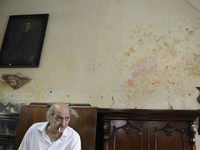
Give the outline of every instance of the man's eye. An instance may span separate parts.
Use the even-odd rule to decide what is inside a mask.
[[[57,120],[61,120],[61,117],[58,117]]]

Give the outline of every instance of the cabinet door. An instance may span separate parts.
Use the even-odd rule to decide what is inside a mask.
[[[158,121],[160,122],[154,121],[152,121],[148,123],[149,137],[149,149],[152,150],[192,150],[193,148],[193,147],[190,143],[189,127],[189,123],[187,122],[172,122]]]
[[[3,135],[10,135],[11,137],[11,135],[15,136],[17,128],[18,120],[19,119],[0,119],[0,136]]]
[[[0,141],[0,150],[13,150],[14,144],[14,142],[8,141]]]
[[[147,150],[148,145],[147,144],[147,122],[143,121],[119,120],[111,120],[110,123],[110,129],[109,138],[107,141],[107,143],[104,143],[104,150],[106,149],[113,150]]]

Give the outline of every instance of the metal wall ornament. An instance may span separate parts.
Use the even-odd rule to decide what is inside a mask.
[[[200,87],[197,87],[195,88],[199,90],[199,97],[198,95],[197,100],[200,104]],[[199,122],[198,133],[200,136],[200,118],[199,116]]]
[[[2,74],[1,78],[5,80],[7,84],[8,83],[14,90],[15,88],[15,90],[20,88],[31,81],[31,78],[25,76],[19,73],[15,74]]]
[[[197,100],[200,104],[200,87],[196,87],[199,91],[199,95],[197,99]]]

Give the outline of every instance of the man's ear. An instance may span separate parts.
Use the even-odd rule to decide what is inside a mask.
[[[49,114],[48,117],[48,121],[52,120],[51,119]]]

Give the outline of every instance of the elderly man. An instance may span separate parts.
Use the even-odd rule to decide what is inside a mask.
[[[71,113],[68,105],[64,103],[56,103],[52,106],[51,106],[47,112],[47,116],[48,122],[44,122],[36,123],[31,126],[26,133],[20,146],[18,150],[81,150],[81,142],[79,134],[74,130],[70,127],[68,125],[70,118]]]

